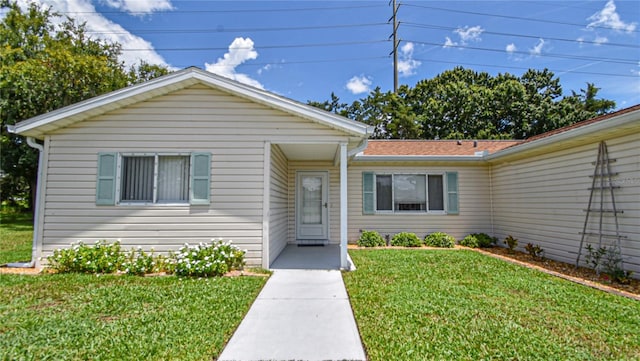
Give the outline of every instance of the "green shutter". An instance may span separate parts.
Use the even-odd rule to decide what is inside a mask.
[[[117,153],[99,153],[98,156],[97,182],[96,187],[96,205],[115,205],[115,199],[117,167]]]
[[[447,214],[459,214],[458,186],[458,172],[446,172],[447,184]]]
[[[210,204],[210,190],[211,168],[211,153],[193,153],[191,156],[191,176],[190,199],[190,203],[194,205],[203,205]]]
[[[363,205],[362,214],[374,214],[375,212],[374,202],[375,188],[375,174],[372,172],[363,172],[362,174],[363,178],[362,182],[363,186]]]

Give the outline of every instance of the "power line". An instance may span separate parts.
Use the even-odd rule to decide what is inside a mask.
[[[639,61],[636,59],[605,58],[588,56],[579,56],[567,54],[548,53],[532,54],[528,52],[518,51],[507,52],[506,50],[489,48],[474,47],[466,45],[448,45],[445,47],[473,50],[513,54],[526,55],[533,55],[543,57],[561,58],[578,60],[599,61],[609,63],[629,64],[636,65]],[[406,40],[418,44],[437,46],[443,46],[443,44],[429,42],[410,40]]]
[[[432,6],[409,4],[403,4],[403,6],[413,7],[439,11],[484,16],[503,18],[515,20],[520,20],[533,22],[537,22],[549,24],[555,24],[573,26],[584,28],[586,24],[582,24],[566,22],[550,20],[533,18],[524,17],[507,15],[496,14],[479,12],[437,7]],[[592,28],[596,28],[614,30],[620,30],[613,27],[601,26],[592,26]],[[630,32],[640,32],[640,31],[636,29]]]
[[[126,31],[85,31],[89,34],[98,34],[102,35],[111,34],[117,35],[134,33],[139,34],[153,34],[176,33],[180,34],[189,33],[218,33],[241,32],[259,32],[282,31],[295,31],[308,30],[329,29],[352,28],[363,27],[386,26],[388,23],[367,23],[363,24],[344,24],[332,25],[312,26],[290,27],[258,28],[230,28],[222,27],[206,29],[133,29]]]
[[[632,44],[601,42],[582,40],[552,37],[544,36],[545,37],[539,36],[513,33],[495,32],[482,30],[482,34],[526,38],[537,39],[541,38],[558,41],[577,43],[583,43],[597,45],[622,47],[640,49],[640,45]],[[402,22],[401,24],[411,27],[438,30],[454,31],[458,29],[453,27],[441,26],[407,22]]]
[[[501,65],[496,65],[479,63],[459,62],[448,61],[444,60],[432,59],[424,59],[416,58],[415,60],[426,62],[434,63],[451,64],[458,65],[477,66],[497,68],[511,69],[522,70],[529,70],[532,68]],[[549,69],[555,73],[570,73],[591,75],[608,76],[620,77],[629,78],[639,78],[636,75],[611,73],[595,72],[589,72],[583,71],[571,70]]]
[[[252,47],[238,47],[233,49],[265,49],[288,48],[320,47],[346,46],[351,45],[355,45],[370,44],[390,42],[390,40],[372,40],[370,41],[356,41],[350,42],[328,43],[304,44],[278,45],[268,45]],[[123,51],[189,51],[220,50],[225,51],[229,49],[228,47],[194,47],[192,48],[142,48],[136,49],[126,48],[120,49]]]
[[[268,13],[277,12],[279,13],[286,12],[322,11],[373,8],[381,7],[384,5],[355,5],[351,6],[321,7],[297,8],[288,8],[266,9],[243,9],[221,10],[220,9],[214,10],[171,10],[170,14],[209,13]],[[149,11],[124,11],[80,11],[58,12],[61,14],[108,14],[131,15],[146,15],[150,13]]]

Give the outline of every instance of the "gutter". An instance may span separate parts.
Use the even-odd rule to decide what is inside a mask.
[[[359,155],[354,158],[354,161],[361,162],[410,162],[414,161],[431,162],[484,162],[486,157],[485,154],[479,154],[471,156],[467,155],[455,156],[435,156],[413,155],[401,155],[391,156],[379,155],[371,156]]]

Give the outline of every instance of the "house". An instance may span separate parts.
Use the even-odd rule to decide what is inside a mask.
[[[640,105],[525,141],[368,141],[371,129],[366,125],[192,67],[26,120],[9,129],[26,137],[29,144],[40,150],[39,178],[33,254],[36,261],[75,241],[120,240],[124,248],[140,246],[162,252],[179,248],[183,243],[224,238],[247,250],[247,263],[268,267],[288,243],[339,243],[341,267],[347,267],[346,242],[356,242],[362,229],[375,230],[390,236],[399,231],[412,231],[421,236],[434,231],[445,231],[459,239],[472,232],[483,232],[502,238],[511,233],[523,245],[529,242],[543,246],[548,257],[574,262],[590,193],[589,189],[599,142],[607,141],[610,156],[616,158],[616,202],[624,211],[619,220],[626,267],[640,274],[640,205]]]

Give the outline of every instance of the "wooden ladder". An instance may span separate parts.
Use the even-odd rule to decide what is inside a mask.
[[[575,266],[579,267],[580,258],[586,237],[598,237],[598,249],[602,248],[603,238],[615,239],[614,243],[615,251],[621,255],[621,247],[620,240],[627,237],[620,234],[619,228],[618,217],[623,211],[616,208],[614,189],[621,188],[618,186],[614,186],[612,178],[619,174],[611,172],[610,164],[615,162],[615,159],[609,159],[606,142],[602,141],[599,145],[598,153],[596,162],[591,163],[595,165],[592,181],[588,206],[585,210],[586,214],[584,225],[581,233],[581,239]],[[615,226],[615,234],[603,232],[603,219],[605,215],[613,215]],[[595,231],[588,232],[587,229],[591,213],[596,213],[599,215],[597,232]],[[605,209],[604,203],[607,192],[610,196],[610,200],[611,208]],[[594,194],[599,197],[599,207],[594,209]]]

